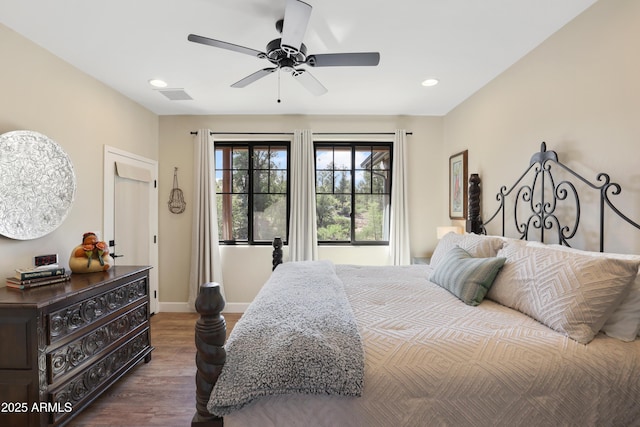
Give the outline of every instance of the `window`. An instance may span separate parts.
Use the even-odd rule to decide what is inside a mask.
[[[289,193],[288,186],[289,164],[289,142],[215,142],[216,198],[218,213],[219,238],[222,243],[232,244],[237,242],[270,244],[274,237],[282,237],[285,241],[288,234]]]
[[[318,243],[384,244],[388,244],[391,177],[391,165],[392,143],[355,142],[315,142],[316,179],[316,199],[318,238]]]

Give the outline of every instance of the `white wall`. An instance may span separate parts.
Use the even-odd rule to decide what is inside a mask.
[[[623,193],[616,197],[624,213],[636,221],[640,220],[640,88],[640,0],[601,0],[529,54],[446,116],[444,122],[444,157],[463,149],[469,149],[469,172],[479,172],[482,178],[484,219],[497,206],[494,196],[502,185],[511,185],[527,167],[529,156],[538,150],[543,140],[573,169],[595,181],[598,172],[610,173],[612,180],[622,185]],[[609,224],[605,250],[640,254],[640,232],[618,221]],[[583,222],[593,231],[597,225],[595,217],[597,207],[584,199]],[[591,235],[581,241],[578,246],[597,251],[595,236]]]
[[[448,163],[441,164],[442,118],[391,116],[334,116],[275,115],[271,116],[164,116],[160,118],[160,161],[159,168],[161,205],[164,197],[168,198],[171,188],[174,167],[178,167],[179,183],[184,192],[187,208],[184,214],[172,215],[164,205],[160,213],[160,265],[171,265],[170,269],[163,270],[164,280],[161,284],[160,295],[162,302],[185,302],[188,296],[189,263],[191,236],[191,215],[193,180],[192,172],[193,138],[190,132],[204,127],[219,132],[291,132],[295,129],[311,129],[316,132],[392,132],[399,127],[414,133],[408,137],[408,155],[410,222],[412,232],[411,251],[414,256],[425,256],[432,251],[436,244],[435,227],[446,220],[446,209],[434,207],[442,197],[442,168],[447,167]],[[271,272],[271,246],[223,246],[221,250],[224,285],[228,303],[250,303]],[[337,263],[372,264],[382,264],[387,262],[387,247],[347,247],[325,246],[320,248],[319,254],[322,259],[330,259]]]
[[[78,70],[4,26],[0,24],[0,56],[2,63],[0,70],[0,133],[16,130],[28,130],[40,132],[55,140],[70,156],[77,177],[77,190],[74,204],[67,219],[57,230],[39,239],[24,241],[13,240],[0,236],[0,277],[12,276],[14,268],[32,265],[33,256],[40,254],[58,253],[62,264],[66,264],[72,249],[81,242],[82,234],[88,231],[102,233],[103,219],[103,145],[110,145],[153,159],[158,159],[158,117],[154,114]]]

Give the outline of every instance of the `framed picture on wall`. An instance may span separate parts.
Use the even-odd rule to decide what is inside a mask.
[[[468,149],[459,153],[452,155],[449,160],[449,215],[450,219],[466,219],[467,213],[467,190],[468,185],[467,178],[467,163]]]

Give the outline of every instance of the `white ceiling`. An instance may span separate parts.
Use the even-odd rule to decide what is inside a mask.
[[[327,94],[315,97],[287,74],[281,74],[280,91],[282,102],[278,104],[278,73],[274,73],[242,89],[230,88],[231,84],[271,63],[266,60],[187,41],[188,34],[192,33],[264,51],[268,41],[279,37],[274,23],[283,17],[286,0],[0,0],[0,22],[159,115],[188,114],[349,114],[444,115],[515,62],[597,0],[359,0],[307,0],[313,9],[304,41],[310,54],[368,51],[379,51],[382,58],[378,67],[338,67],[312,68],[311,73],[329,90]],[[170,101],[147,83],[152,78],[165,79],[171,88],[183,88],[194,100]],[[422,87],[420,82],[429,77],[439,78],[441,84],[430,88]]]

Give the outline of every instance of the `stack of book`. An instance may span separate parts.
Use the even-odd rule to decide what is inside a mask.
[[[6,286],[10,288],[19,289],[27,289],[40,286],[63,282],[69,280],[70,275],[64,267],[60,267],[56,265],[48,265],[46,266],[32,268],[16,269],[15,277],[8,277],[6,280]]]

